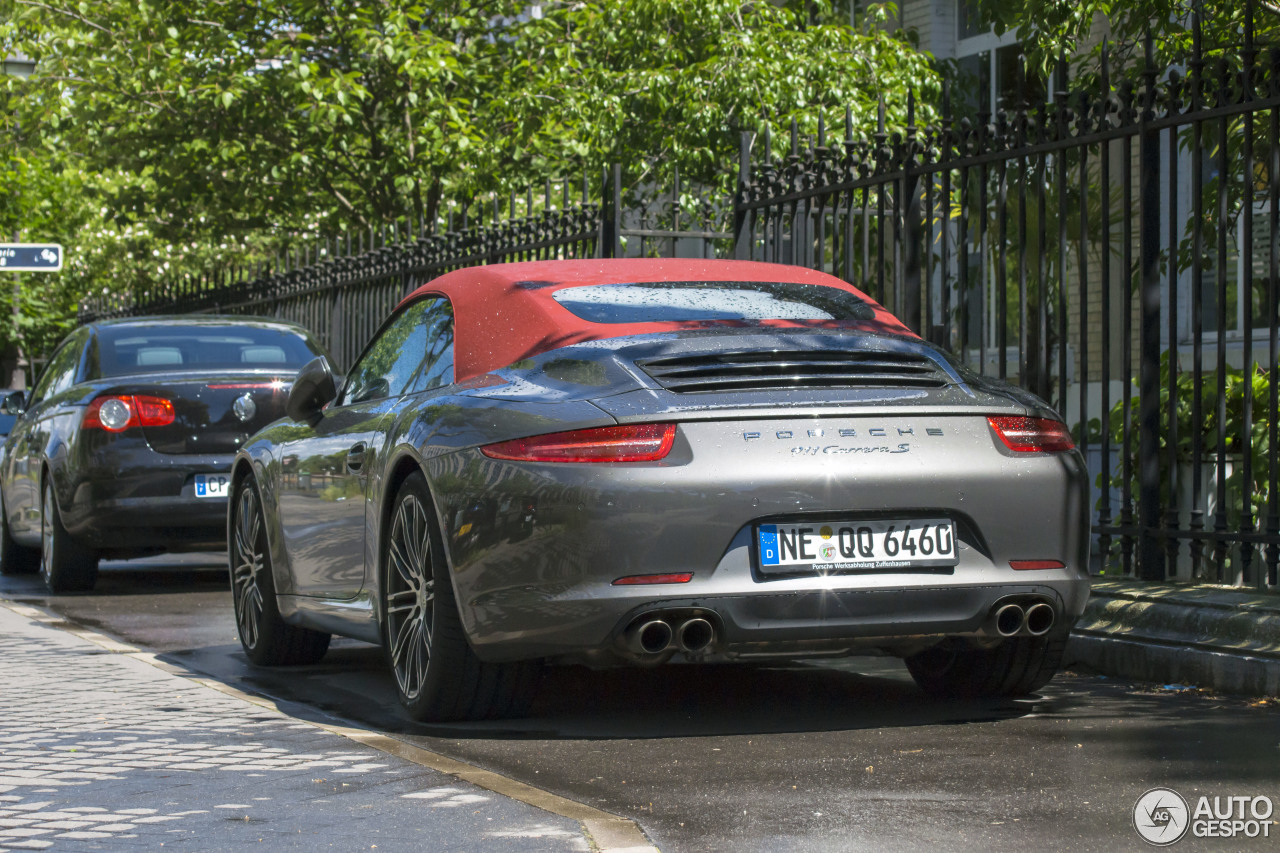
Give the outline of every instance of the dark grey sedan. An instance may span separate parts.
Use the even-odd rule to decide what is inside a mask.
[[[1011,386],[978,377],[917,337],[862,292],[830,276],[798,268],[742,261],[542,261],[452,272],[421,287],[399,305],[340,384],[322,358],[298,374],[284,419],[252,438],[238,454],[232,474],[229,539],[234,608],[244,650],[259,665],[315,662],[334,633],[382,644],[409,716],[438,721],[518,712],[543,661],[654,665],[670,660],[748,660],[880,651],[903,657],[923,689],[942,694],[1022,694],[1050,680],[1088,595],[1086,469],[1065,425],[1043,402]]]
[[[3,412],[16,417],[5,441],[0,480],[0,571],[8,574],[39,570],[50,592],[83,591],[94,587],[100,557],[123,558],[174,551],[219,549],[225,545],[225,526],[232,457],[250,434],[282,415],[289,388],[299,367],[322,352],[306,331],[291,324],[265,320],[209,316],[136,318],[100,322],[77,329],[57,347],[30,393],[13,392],[4,399]]]

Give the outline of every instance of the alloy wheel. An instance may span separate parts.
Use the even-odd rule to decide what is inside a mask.
[[[260,544],[261,518],[254,489],[247,484],[241,491],[238,499],[234,529],[234,553],[232,557],[232,585],[237,625],[242,640],[249,649],[257,647],[261,633],[263,610],[263,598],[259,579],[265,565],[264,555]]]
[[[402,695],[407,700],[417,699],[423,689],[431,655],[433,622],[434,586],[429,524],[423,503],[411,493],[405,495],[396,508],[389,536],[386,596],[386,615],[391,663]]]

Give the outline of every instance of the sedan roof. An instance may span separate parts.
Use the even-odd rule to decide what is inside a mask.
[[[850,321],[779,319],[754,320],[670,320],[651,322],[593,322],[572,312],[553,297],[562,288],[589,285],[676,282],[781,282],[832,287],[861,298],[871,310],[869,318],[855,323],[865,331],[917,338],[906,326],[863,292],[829,274],[795,266],[745,261],[661,259],[606,259],[526,262],[472,267],[452,272],[430,281],[407,296],[405,302],[430,294],[445,295],[452,303],[455,319],[455,377],[460,382],[549,350],[576,343],[633,335],[715,327],[848,328]]]
[[[269,328],[296,331],[306,331],[305,327],[292,321],[255,315],[213,314],[161,314],[157,315],[138,315],[103,319],[92,321],[89,325],[96,327],[141,326],[165,326],[218,327],[242,325],[261,328]]]

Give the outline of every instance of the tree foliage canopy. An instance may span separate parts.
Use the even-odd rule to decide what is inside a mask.
[[[611,159],[656,158],[704,178],[729,169],[739,133],[773,122],[778,131],[794,116],[810,127],[822,109],[832,118],[850,105],[859,121],[873,116],[879,96],[888,99],[891,119],[900,122],[907,89],[937,89],[930,62],[906,41],[869,24],[857,30],[821,3],[759,4],[725,0],[588,0],[532,6],[523,0],[267,0],[255,3],[220,0],[0,0],[3,45],[38,59],[38,70],[19,98],[17,116],[27,127],[42,127],[44,141],[96,170],[116,170],[132,178],[109,193],[118,218],[148,222],[161,235],[185,238],[198,224],[226,235],[274,229],[359,227],[411,213],[433,223],[441,201],[536,182],[545,175],[600,168]]]
[[[652,166],[636,182],[657,184],[673,167],[719,194],[732,188],[740,132],[770,128],[780,141],[793,118],[811,134],[820,114],[836,122],[847,107],[866,131],[883,97],[890,125],[903,125],[908,89],[928,103],[940,88],[930,60],[902,34],[886,29],[892,7],[873,4],[852,23],[844,0],[792,0],[758,3],[739,0],[583,0],[535,3],[520,0],[0,0],[0,53],[31,57],[38,64],[30,80],[0,76],[0,168],[6,179],[0,202],[0,228],[31,241],[61,240],[67,249],[67,270],[57,276],[28,276],[22,301],[28,336],[52,337],[67,326],[76,294],[143,291],[175,275],[268,259],[300,238],[356,231],[408,216],[432,229],[442,223],[451,202],[538,185],[547,176],[597,176],[612,161]]]
[[[1220,0],[975,0],[974,5],[997,33],[1015,32],[1033,64],[1046,72],[1063,52],[1068,56],[1095,53],[1101,46],[1104,29],[1110,48],[1121,62],[1134,62],[1144,57],[1146,36],[1150,35],[1157,68],[1183,62],[1191,55],[1196,32],[1196,12],[1200,13],[1200,37],[1206,54],[1238,57],[1238,48],[1243,44],[1247,15],[1250,11],[1256,40],[1274,43],[1280,36],[1280,4],[1266,0],[1248,2]]]

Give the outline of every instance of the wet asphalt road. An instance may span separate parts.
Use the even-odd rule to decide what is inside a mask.
[[[53,610],[66,619],[165,655],[170,661],[238,687],[297,702],[637,821],[664,852],[676,851],[1121,850],[1151,850],[1132,827],[1133,803],[1149,787],[1168,786],[1185,796],[1267,795],[1280,802],[1280,703],[1119,682],[1083,673],[1062,674],[1036,698],[1016,701],[942,702],[923,697],[896,659],[866,658],[743,666],[688,666],[595,672],[573,667],[549,670],[529,719],[429,727],[410,723],[399,711],[379,650],[363,644],[337,640],[322,665],[286,671],[252,669],[239,650],[220,558],[195,556],[105,564],[94,595],[46,597],[36,577],[0,578],[0,596]],[[1186,837],[1173,849],[1262,851],[1280,848],[1280,823],[1268,838],[1219,840]]]

